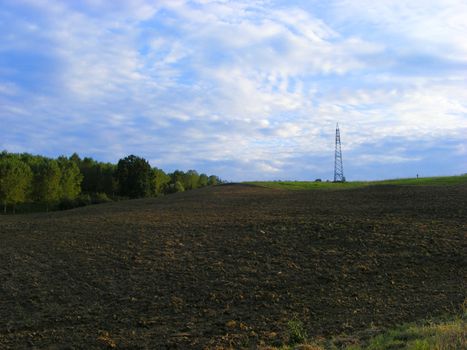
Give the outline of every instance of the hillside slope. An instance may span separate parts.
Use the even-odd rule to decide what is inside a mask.
[[[332,190],[353,189],[371,186],[389,185],[408,186],[442,186],[463,185],[467,185],[467,174],[454,176],[425,177],[415,178],[406,178],[371,181],[357,181],[337,182],[337,183],[325,181],[324,182],[318,181],[258,181],[248,182],[245,184],[250,184],[270,188],[294,190]]]
[[[314,336],[356,331],[372,326],[388,326],[453,311],[465,299],[466,279],[467,186],[449,186],[413,187],[381,186],[342,191],[284,191],[245,185],[224,185],[157,198],[112,203],[55,213],[0,217],[0,348],[95,348],[110,347],[139,349],[152,348],[197,348],[232,345],[236,348],[265,344],[280,344],[287,341],[287,322],[294,318],[303,322],[309,335]]]

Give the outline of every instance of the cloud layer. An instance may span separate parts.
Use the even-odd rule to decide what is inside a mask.
[[[0,5],[0,27],[3,39],[0,43],[0,148],[52,155],[75,152],[111,162],[130,153],[144,156],[154,165],[168,170],[193,168],[218,175],[229,180],[266,179],[308,179],[332,177],[333,135],[336,121],[341,125],[346,176],[351,179],[459,173],[467,171],[467,81],[467,7],[464,1],[401,1],[336,0],[323,3],[319,1],[226,1],[222,0],[112,1],[92,1],[68,2],[49,0],[10,0]]]

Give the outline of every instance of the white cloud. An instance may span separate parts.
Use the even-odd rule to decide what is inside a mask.
[[[346,24],[365,21],[375,28],[400,37],[405,45],[397,49],[403,51],[413,51],[415,46],[419,52],[425,52],[449,58],[455,60],[467,60],[467,43],[465,39],[467,35],[467,3],[463,0],[413,0],[409,1],[401,0],[361,0],[357,1],[349,0],[334,0],[335,13],[340,22]]]
[[[19,94],[19,89],[17,85],[13,83],[9,82],[3,82],[5,83],[0,83],[0,95],[13,96]]]
[[[392,138],[421,139],[433,142],[447,138],[461,140],[467,129],[466,78],[456,70],[434,76],[431,71],[423,70],[415,78],[409,73],[392,70],[398,63],[399,56],[385,57],[397,47],[398,54],[410,56],[421,52],[458,60],[467,59],[467,48],[461,38],[465,37],[465,6],[459,1],[450,0],[442,4],[393,1],[334,1],[332,7],[333,18],[321,18],[319,13],[289,4],[279,6],[273,1],[97,1],[71,2],[27,0],[11,3],[2,14],[12,26],[4,29],[6,40],[0,43],[0,54],[31,52],[43,54],[46,67],[39,77],[25,83],[15,77],[26,78],[30,73],[13,64],[11,68],[0,67],[0,118],[8,122],[16,135],[3,131],[0,146],[16,144],[18,149],[28,142],[33,152],[79,152],[98,155],[112,161],[127,153],[137,153],[157,161],[157,166],[196,167],[197,162],[241,164],[245,174],[271,174],[278,177],[294,167],[318,171],[318,166],[301,163],[324,154],[332,154],[334,125],[337,120],[342,126],[344,148],[346,152],[372,142],[386,142]],[[390,163],[419,159],[400,153],[378,158]],[[33,15],[15,15],[14,9],[24,10],[23,3]],[[366,36],[367,24],[377,29]]]
[[[393,164],[409,162],[419,161],[423,158],[419,157],[410,157],[398,155],[376,154],[363,154],[350,160],[355,164],[353,165],[372,164]]]

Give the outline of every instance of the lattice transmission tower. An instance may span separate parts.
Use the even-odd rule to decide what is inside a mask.
[[[336,127],[335,148],[335,156],[334,177],[334,182],[345,182],[345,179],[343,169],[342,154],[341,147],[340,132],[339,127],[337,122]]]

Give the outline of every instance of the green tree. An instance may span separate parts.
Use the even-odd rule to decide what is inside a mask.
[[[208,186],[209,179],[207,175],[203,173],[199,175],[198,186],[199,187],[203,187]]]
[[[81,184],[83,177],[77,164],[70,160],[65,157],[58,157],[57,161],[61,171],[60,188],[60,199],[71,200],[77,198],[81,191]]]
[[[169,194],[171,194],[179,192],[184,192],[185,190],[184,186],[183,185],[180,181],[176,181],[175,183],[171,182],[166,184],[164,187],[164,193]]]
[[[169,175],[171,179],[171,183],[175,184],[178,181],[182,183],[184,182],[185,174],[184,172],[179,170],[175,170],[173,173],[169,174]]]
[[[210,175],[208,181],[208,185],[216,185],[220,183],[221,182],[219,178],[217,176],[213,175]]]
[[[15,160],[23,164],[32,171],[32,185],[27,187],[23,195],[15,195],[15,199],[8,199],[8,204],[29,201],[45,203],[47,212],[51,204],[61,199],[73,206],[75,201],[85,204],[91,201],[91,197],[101,202],[100,198],[109,199],[117,194],[133,198],[151,196],[157,196],[161,194],[178,192],[216,184],[222,182],[217,176],[201,174],[194,170],[183,171],[177,170],[169,174],[158,168],[151,169],[150,165],[145,159],[132,155],[119,160],[118,164],[106,163],[99,162],[89,157],[82,158],[74,152],[69,158],[62,156],[55,160],[41,156],[25,153],[17,154],[0,151],[0,161]],[[15,189],[8,182],[10,177],[5,170],[2,178],[3,184],[0,200],[6,208],[7,188]],[[24,170],[26,179],[28,171]]]
[[[79,166],[81,163],[81,159],[79,155],[76,152],[72,154],[69,158],[69,160],[73,162],[79,167]]]
[[[174,191],[177,192],[184,192],[185,190],[184,186],[183,185],[180,181],[176,181],[178,182],[175,182],[174,187]]]
[[[151,195],[151,187],[152,169],[148,162],[143,158],[131,155],[118,161],[116,175],[119,185],[120,194],[132,198],[145,197]]]
[[[118,191],[118,182],[116,176],[116,171],[117,167],[115,164],[98,162],[92,159],[87,157],[82,160],[77,160],[80,158],[75,156],[73,161],[77,162],[83,176],[83,180],[81,186],[82,192],[90,194],[105,193],[109,196],[114,196]]]
[[[102,192],[105,193],[109,196],[115,196],[118,191],[118,181],[116,177],[116,173],[117,167],[115,164],[107,163],[99,163],[100,168],[99,172],[100,174],[98,192]]]
[[[188,190],[194,189],[198,188],[199,176],[198,172],[194,170],[188,170],[185,174],[183,178],[184,179],[183,184],[185,189]]]
[[[157,168],[153,168],[152,170],[151,185],[151,193],[153,196],[157,196],[164,193],[164,190],[166,186],[170,181],[170,176],[166,174],[163,170]]]
[[[38,162],[33,169],[34,175],[33,189],[34,197],[38,202],[46,203],[46,211],[49,211],[49,206],[60,198],[61,190],[61,172],[57,161],[55,160],[45,158]]]
[[[97,162],[92,159],[93,158],[86,157],[83,159],[78,161],[77,157],[73,158],[80,163],[78,165],[83,176],[83,180],[81,184],[82,192],[89,193],[95,193],[99,191],[97,191],[98,183],[98,179]]]
[[[23,202],[26,200],[28,192],[31,186],[32,174],[31,170],[27,164],[23,162],[17,157],[0,157],[0,198],[4,205],[4,211],[6,214],[7,204],[11,204],[13,207],[13,213],[15,213],[16,204]]]

